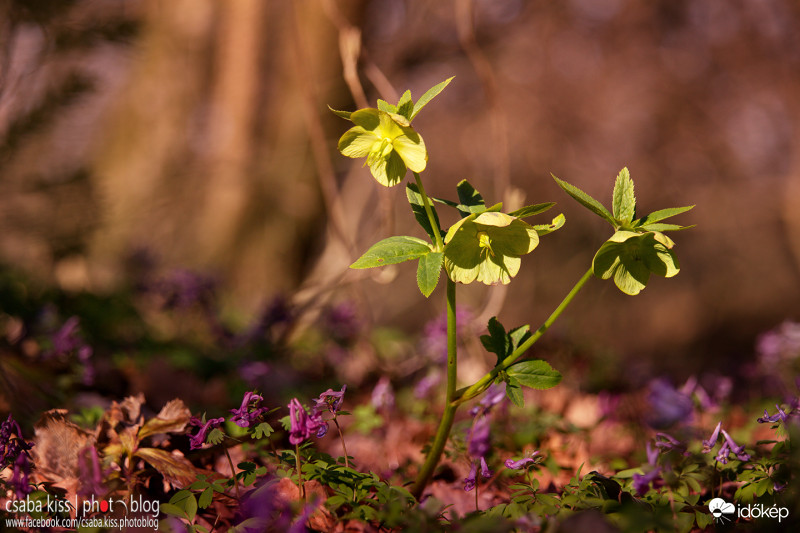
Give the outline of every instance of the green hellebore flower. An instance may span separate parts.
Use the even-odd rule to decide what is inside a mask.
[[[479,214],[472,214],[460,220],[449,229],[445,237],[444,264],[449,277],[454,281],[466,284],[476,281],[489,285],[498,283],[507,284],[518,273],[521,262],[520,257],[533,251],[539,243],[538,233],[533,227],[516,217],[498,212],[486,211]]]
[[[647,285],[651,272],[666,277],[676,276],[680,269],[677,258],[671,249],[674,245],[673,241],[663,233],[654,231],[643,233],[620,230],[601,246],[593,260],[593,271],[595,275],[604,279],[614,278],[614,282],[620,290],[629,295],[636,295]]]
[[[374,108],[365,108],[352,113],[349,119],[357,125],[347,131],[338,141],[338,149],[343,155],[353,158],[367,157],[366,163],[370,168],[372,174],[377,181],[387,187],[396,185],[402,181],[407,169],[420,173],[426,168],[427,152],[422,137],[411,128],[408,119],[398,114],[390,113]]]

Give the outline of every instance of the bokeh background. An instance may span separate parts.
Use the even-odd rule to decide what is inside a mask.
[[[110,294],[134,283],[143,270],[189,269],[210,275],[220,283],[224,313],[231,324],[245,324],[268,302],[281,294],[310,314],[333,302],[352,301],[363,323],[415,333],[442,312],[442,286],[426,302],[415,288],[415,267],[403,264],[377,272],[346,269],[373,242],[392,234],[417,234],[401,187],[381,189],[360,164],[337,153],[336,140],[349,126],[325,107],[353,110],[383,99],[394,102],[407,87],[415,98],[450,75],[457,78],[414,122],[429,148],[430,160],[423,177],[430,195],[454,198],[456,182],[467,177],[491,203],[503,200],[509,211],[527,203],[559,202],[538,224],[563,211],[568,223],[526,259],[511,289],[468,286],[458,296],[479,332],[489,316],[498,315],[506,325],[540,324],[586,269],[611,228],[567,197],[550,178],[550,172],[609,204],[614,177],[626,165],[635,181],[640,212],[696,204],[676,222],[697,227],[673,235],[682,269],[676,279],[655,279],[637,298],[621,294],[610,282],[592,281],[548,336],[553,352],[566,352],[564,373],[604,387],[638,385],[655,375],[713,374],[743,378],[752,370],[757,336],[787,319],[800,320],[800,4],[792,0],[715,1],[711,0],[566,0],[560,3],[516,0],[290,0],[70,0],[58,1],[4,0],[0,12],[0,263],[34,284],[73,293]],[[456,215],[441,212],[446,226]]]

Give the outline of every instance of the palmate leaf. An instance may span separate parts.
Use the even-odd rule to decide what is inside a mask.
[[[599,202],[578,188],[562,180],[551,174],[551,175],[559,186],[572,197],[591,211],[600,216],[616,227],[617,223],[612,214]]]
[[[378,267],[407,261],[419,258],[426,254],[430,253],[431,249],[426,241],[410,236],[395,236],[382,240],[374,245],[356,261],[349,268],[360,269]]]

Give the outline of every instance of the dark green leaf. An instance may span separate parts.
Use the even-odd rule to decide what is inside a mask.
[[[546,211],[556,205],[555,202],[546,202],[548,203],[543,203],[532,205],[527,206],[509,213],[509,215],[519,218],[524,218],[539,214]]]
[[[418,238],[407,236],[395,236],[382,240],[374,245],[354,263],[349,267],[355,269],[360,269],[377,267],[404,262],[415,259],[427,254],[431,251],[428,243]]]
[[[509,350],[509,354],[518,348],[520,344],[526,340],[531,336],[530,331],[530,325],[523,325],[511,330],[508,334],[511,342],[511,346]]]
[[[511,345],[510,340],[502,324],[498,321],[496,317],[492,317],[489,321],[487,327],[490,335],[482,335],[480,339],[483,345],[488,352],[496,354],[499,362],[509,354]]]
[[[414,105],[413,110],[409,119],[413,120],[422,108],[441,92],[451,81],[454,77],[451,77],[446,80],[438,84],[427,91],[423,95]]]
[[[540,390],[551,388],[559,384],[562,378],[560,373],[554,369],[545,360],[527,360],[510,366],[507,371],[508,375],[516,379],[521,385]]]
[[[524,407],[524,398],[521,387],[520,383],[516,379],[512,378],[508,378],[506,385],[506,395],[512,403],[518,407]]]
[[[423,198],[416,184],[408,183],[406,189],[406,194],[416,220],[429,236],[431,241],[435,242],[435,235],[425,210]],[[434,219],[438,227],[440,224],[438,215],[433,205],[431,207]]]
[[[199,507],[203,509],[207,508],[211,504],[213,496],[213,490],[211,487],[207,487],[200,495],[197,502]]]
[[[619,221],[623,223],[628,223],[632,222],[635,215],[635,208],[636,202],[634,192],[634,185],[627,167],[621,170],[616,179],[613,191],[613,203],[612,201],[613,216]]]
[[[225,433],[219,428],[214,428],[209,433],[206,438],[206,442],[211,444],[216,445],[222,442],[225,437]]]
[[[457,184],[457,190],[459,201],[462,205],[470,207],[475,206],[481,206],[485,205],[484,199],[478,191],[465,179]]]
[[[616,227],[617,224],[610,212],[599,202],[578,188],[562,180],[551,174],[551,175],[559,186],[572,197],[591,211],[600,216]]]
[[[417,272],[417,281],[419,289],[427,299],[433,291],[438,283],[443,262],[444,254],[440,252],[431,252],[420,257]]]
[[[694,227],[694,225],[690,226],[683,226],[674,224],[660,223],[650,223],[639,226],[635,229],[642,229],[648,231],[656,231],[660,232],[669,231],[675,231],[687,229]]]

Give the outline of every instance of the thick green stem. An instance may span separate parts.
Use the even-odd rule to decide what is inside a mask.
[[[441,231],[434,216],[430,200],[426,193],[420,177],[419,173],[413,172],[420,195],[422,196],[423,204],[425,210],[430,224],[433,231],[436,249],[435,252],[442,252],[444,249],[444,244],[441,235]]]
[[[456,309],[455,282],[447,278],[447,384],[445,409],[432,445],[412,489],[412,494],[419,499],[431,478],[443,452],[450,433],[458,405],[453,402],[456,393],[457,363]]]
[[[451,401],[458,405],[478,396],[492,384],[499,373],[506,370],[524,354],[549,328],[561,314],[580,290],[592,276],[592,269],[590,268],[575,285],[559,305],[536,332],[487,374],[474,384],[464,389],[457,391]]]

